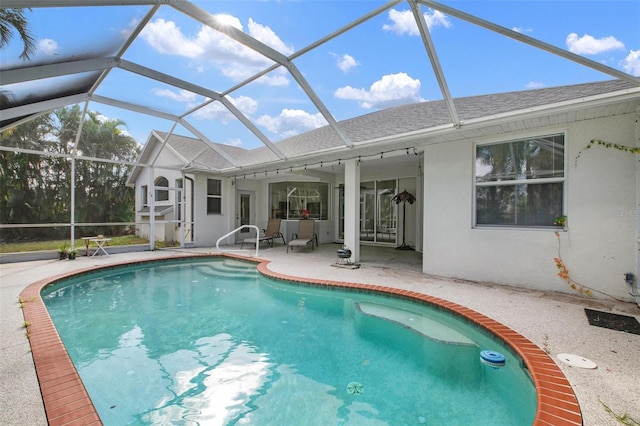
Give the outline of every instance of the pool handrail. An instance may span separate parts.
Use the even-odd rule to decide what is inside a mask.
[[[255,225],[241,225],[241,226],[231,231],[218,239],[216,243],[216,250],[223,252],[247,252],[250,256],[250,250],[246,249],[221,249],[219,245],[220,241],[241,230],[245,228],[254,228],[256,231],[256,235],[260,235],[260,229]],[[257,257],[259,252],[259,245],[260,239],[256,237],[256,242],[255,257]]]

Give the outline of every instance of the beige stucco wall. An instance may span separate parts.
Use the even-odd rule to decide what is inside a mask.
[[[635,113],[614,118],[590,120],[546,129],[542,132],[508,134],[499,140],[505,140],[564,132],[566,136],[566,213],[568,217],[568,230],[560,233],[561,255],[573,279],[582,285],[631,302],[622,274],[636,271],[636,176],[635,155],[613,149],[594,147],[582,152],[576,163],[576,157],[592,138],[635,147]],[[489,140],[478,140],[426,146],[424,172],[424,248],[423,269],[425,273],[553,291],[574,292],[558,276],[553,258],[557,257],[558,241],[553,229],[473,228],[474,195],[473,190],[474,143]],[[604,297],[596,293],[594,297]]]

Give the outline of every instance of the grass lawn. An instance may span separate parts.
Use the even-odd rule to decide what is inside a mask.
[[[0,244],[0,253],[7,253],[26,252],[48,250],[57,250],[65,246],[69,249],[71,245],[69,240],[52,240],[50,241],[18,242],[16,243],[4,243]],[[109,246],[115,246],[141,244],[148,244],[149,241],[133,235],[126,235],[124,236],[120,236],[110,237]],[[85,241],[81,239],[75,239],[75,248],[80,249],[84,249],[85,245]],[[163,247],[167,245],[160,242],[156,242],[156,247]]]

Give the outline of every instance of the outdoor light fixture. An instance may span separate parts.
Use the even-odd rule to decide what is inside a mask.
[[[405,190],[404,191],[396,195],[391,200],[397,204],[403,202],[403,216],[402,220],[403,226],[402,225],[403,233],[402,245],[397,247],[396,249],[401,250],[414,250],[413,247],[409,246],[405,243],[405,235],[406,213],[406,203],[413,204],[416,200],[415,196]]]

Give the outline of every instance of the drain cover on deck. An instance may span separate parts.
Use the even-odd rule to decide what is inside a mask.
[[[592,361],[581,356],[572,354],[557,354],[558,359],[564,362],[569,365],[576,367],[588,369],[594,369],[598,366]]]
[[[640,334],[640,323],[635,317],[631,316],[616,314],[608,312],[604,312],[585,308],[585,312],[590,325],[621,331],[634,334]]]

